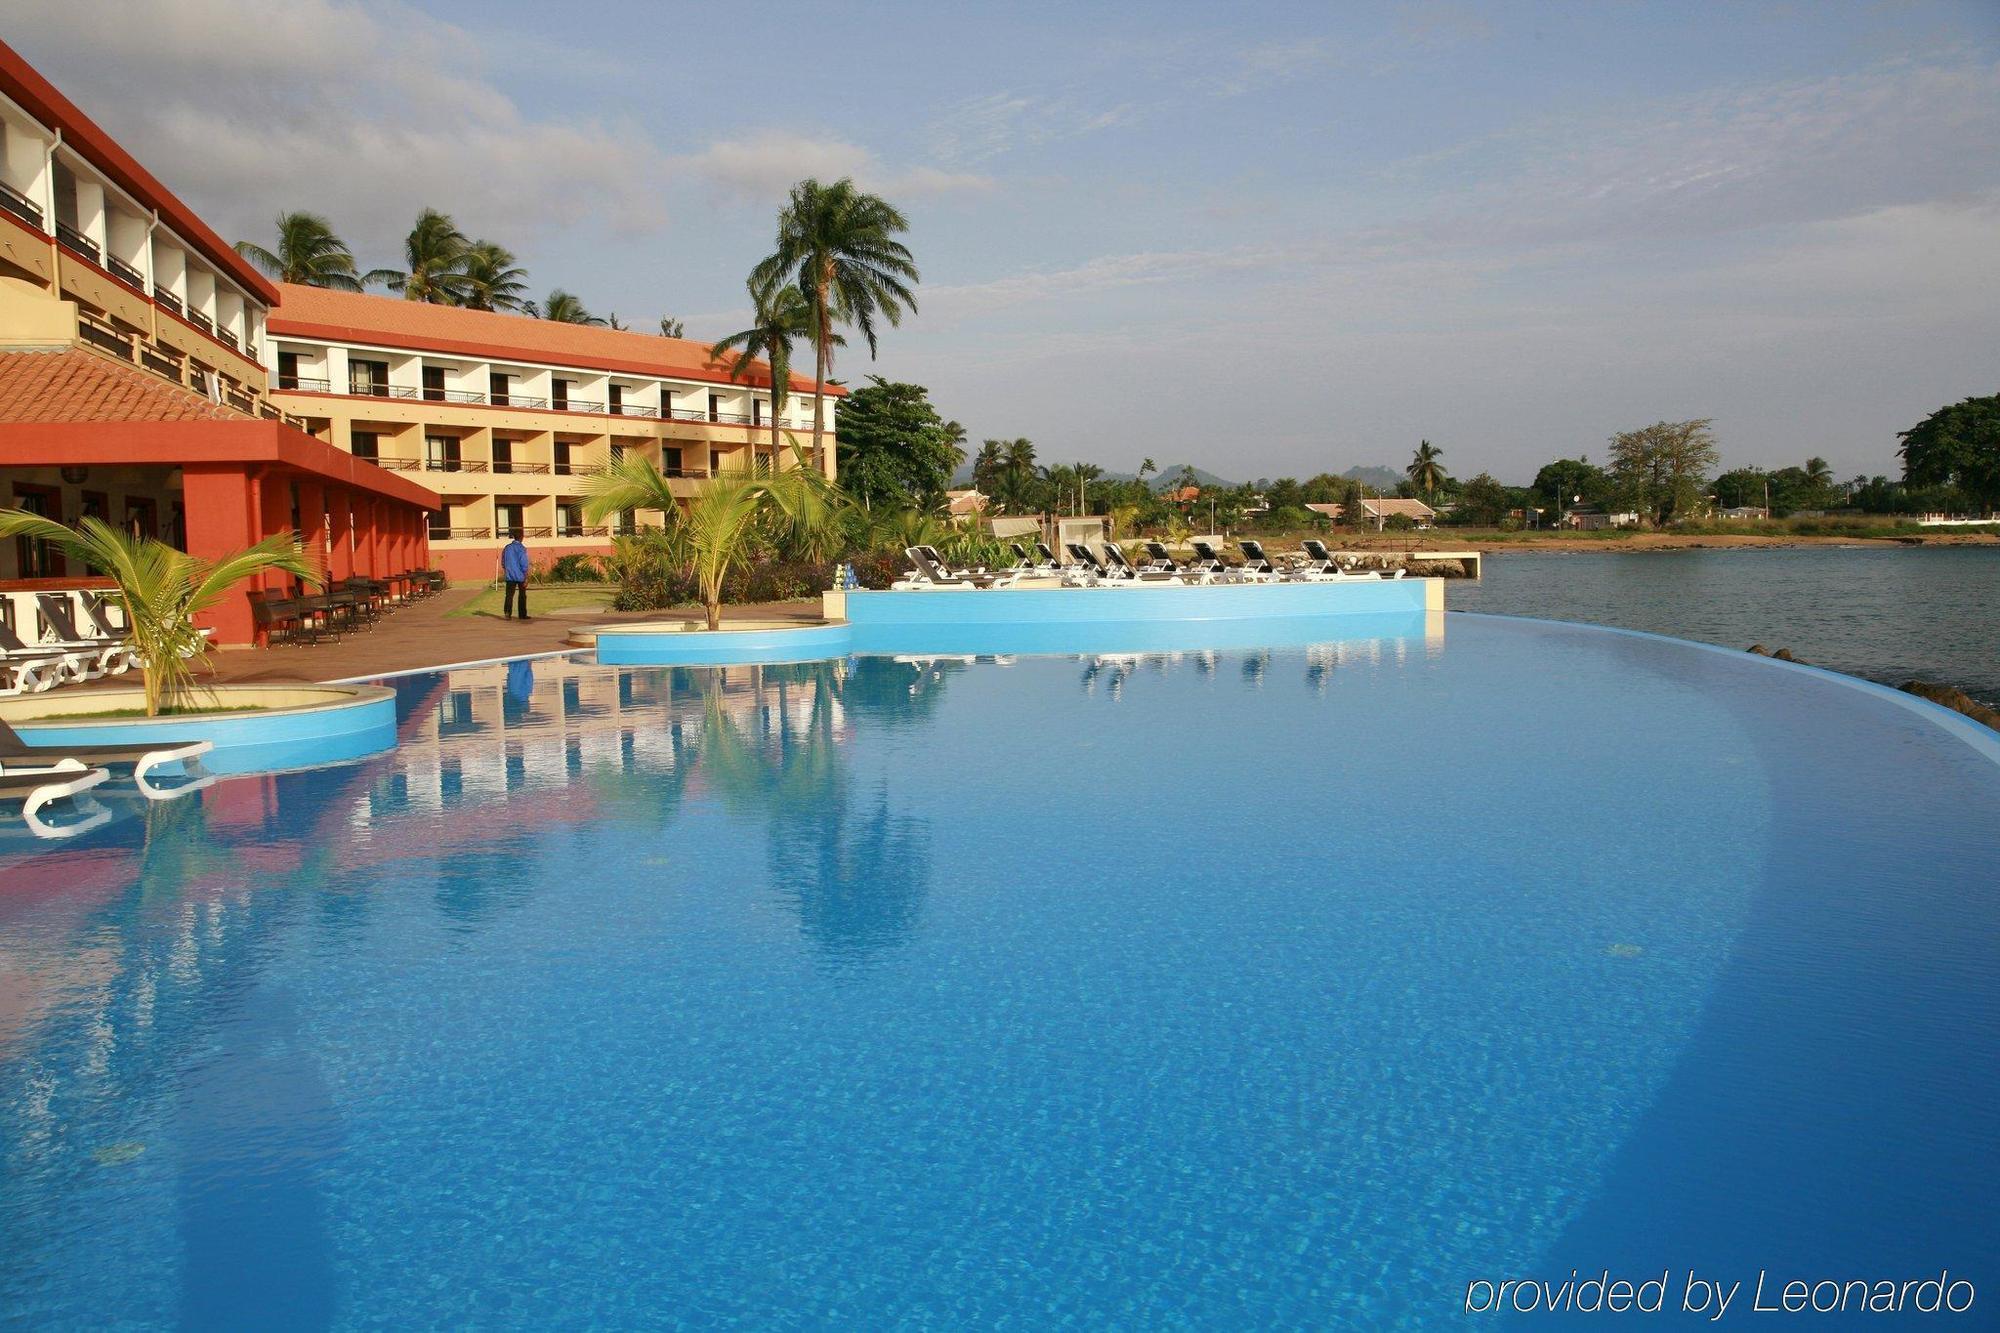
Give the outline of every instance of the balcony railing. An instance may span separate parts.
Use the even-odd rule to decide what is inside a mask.
[[[139,364],[153,372],[178,381],[182,378],[185,361],[167,349],[142,344],[139,354]]]
[[[212,332],[216,341],[233,351],[241,352],[242,348],[234,335],[225,329],[217,328]]]
[[[605,403],[596,400],[564,399],[551,404],[554,410],[585,413],[600,414],[605,413]]]
[[[387,470],[399,472],[419,471],[423,469],[423,460],[393,457],[379,457],[370,460],[378,466]]]
[[[68,224],[58,221],[56,225],[56,233],[59,244],[81,255],[93,263],[101,263],[101,252],[99,246],[82,232]]]
[[[316,378],[282,374],[277,377],[277,389],[310,392],[331,392],[331,381],[325,378]]]
[[[132,343],[128,337],[114,330],[92,322],[80,320],[78,327],[79,336],[83,342],[118,355],[121,359],[131,360],[133,356]]]
[[[183,314],[184,308],[182,301],[170,291],[156,285],[153,290],[153,296],[157,305],[178,316]]]
[[[489,395],[490,405],[498,407],[509,407],[521,409],[546,410],[549,406],[549,398],[507,392]]]
[[[519,538],[524,540],[535,539],[546,539],[555,535],[552,527],[504,527],[499,530],[501,535],[511,538]]]
[[[446,528],[432,527],[429,531],[430,539],[434,541],[459,540],[491,540],[492,530],[486,527],[450,527]]]
[[[147,290],[144,277],[134,266],[115,256],[106,258],[105,267],[114,277],[142,294]]]
[[[183,313],[183,318],[190,324],[205,334],[214,335],[214,325],[208,317],[194,310],[188,310]]]
[[[559,525],[553,533],[554,538],[563,539],[604,538],[611,535],[611,529],[607,526],[584,526],[580,525],[566,527]]]
[[[433,472],[470,473],[487,473],[490,465],[485,460],[463,460],[428,458],[423,463],[423,470]]]
[[[492,462],[491,469],[494,474],[507,475],[549,475],[551,471],[551,464],[511,460],[496,460]]]
[[[44,230],[44,211],[25,195],[10,185],[0,181],[0,208],[28,223],[39,231]]]

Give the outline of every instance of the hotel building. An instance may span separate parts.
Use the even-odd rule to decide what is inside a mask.
[[[333,579],[438,568],[454,579],[488,579],[509,536],[526,538],[538,562],[569,552],[607,552],[617,532],[664,521],[660,513],[625,513],[594,524],[584,518],[584,476],[634,449],[661,468],[686,496],[707,476],[748,470],[772,458],[770,374],[760,362],[735,379],[698,341],[270,282],[12,49],[0,42],[0,507],[26,509],[68,524],[89,515],[211,558],[289,530],[320,552]],[[35,594],[103,584],[44,543],[0,541],[0,617],[31,643],[49,629],[36,620]],[[794,374],[776,465],[806,458],[834,476],[833,407],[843,390],[828,388],[822,457],[811,459],[812,383]],[[207,617],[217,643],[251,643],[255,630],[246,588]]]
[[[13,50],[0,43],[0,506],[29,510],[69,524],[87,516],[170,541],[199,556],[216,557],[278,532],[296,531],[322,552],[330,576],[385,575],[428,566],[428,515],[437,496],[416,481],[354,458],[299,429],[267,394],[267,324],[279,290]],[[23,538],[0,543],[0,617],[31,643],[49,630],[36,617],[34,593],[103,584],[49,545]],[[248,643],[255,633],[248,597],[239,592],[207,617],[219,643]]]
[[[759,362],[735,380],[699,341],[408,301],[388,296],[281,285],[264,344],[273,402],[317,438],[393,472],[412,477],[440,495],[428,529],[434,563],[453,578],[491,578],[499,548],[514,534],[529,542],[537,558],[607,550],[614,533],[661,520],[658,514],[624,514],[596,524],[586,519],[583,479],[618,456],[637,452],[661,469],[684,496],[711,474],[745,471],[772,461],[769,369]],[[795,374],[779,426],[776,466],[811,460],[812,381]],[[833,406],[843,390],[828,388],[822,469],[833,478]]]

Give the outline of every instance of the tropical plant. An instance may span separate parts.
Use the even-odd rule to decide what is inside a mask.
[[[678,339],[685,336],[684,322],[679,319],[668,316],[661,316],[659,323],[661,336]]]
[[[558,288],[552,290],[544,301],[537,303],[529,302],[525,308],[527,313],[548,321],[590,326],[604,326],[606,321],[590,314],[579,297],[562,289]]]
[[[295,534],[276,534],[253,546],[214,561],[199,559],[157,539],[138,537],[88,516],[73,528],[22,510],[0,510],[0,538],[21,537],[50,543],[114,581],[113,600],[124,610],[128,641],[142,672],[146,716],[158,716],[163,708],[184,706],[194,697],[193,672],[205,659],[209,647],[195,620],[242,581],[266,572],[284,572],[316,584],[322,577]]]
[[[974,488],[989,496],[997,494],[1000,484],[1000,476],[1004,468],[1004,442],[994,439],[985,439],[974,458],[971,477]]]
[[[481,310],[519,312],[525,304],[527,270],[518,266],[512,253],[495,242],[482,239],[471,243],[464,252],[459,280],[463,304],[470,308]]]
[[[439,304],[460,304],[465,296],[464,271],[470,242],[448,215],[427,207],[420,212],[404,243],[405,270],[393,273],[387,280],[391,289],[400,292],[406,299]]]
[[[877,350],[877,320],[899,325],[904,311],[917,308],[911,288],[920,278],[908,249],[895,237],[909,228],[903,215],[880,198],[859,191],[848,178],[826,186],[811,178],[797,183],[779,217],[774,252],[753,269],[752,284],[757,287],[795,280],[812,305],[815,349],[815,376],[812,456],[816,469],[823,459],[824,393],[833,358],[835,324],[850,323],[861,331],[873,359]]]
[[[777,471],[721,474],[699,483],[684,508],[668,479],[647,459],[635,451],[585,480],[586,514],[593,523],[612,513],[633,509],[658,509],[685,541],[710,630],[719,629],[724,583],[732,569],[750,555],[761,530],[782,529],[792,537],[829,530],[835,519],[834,493],[817,471],[801,466]]]
[[[997,480],[998,489],[995,497],[1009,513],[1019,514],[1040,510],[1043,475],[1037,465],[1034,445],[1028,438],[1021,437],[1002,444],[1001,466]]]
[[[1708,476],[1719,463],[1719,451],[1710,429],[1710,418],[1660,423],[1612,436],[1612,472],[1620,491],[1658,526],[1694,509],[1706,493]]]
[[[366,274],[358,274],[350,248],[337,236],[324,216],[302,211],[282,213],[276,218],[277,240],[275,252],[250,241],[239,241],[234,249],[274,279],[287,283],[358,292],[369,282],[385,282],[397,275],[391,270],[373,270]]]
[[[1446,482],[1446,474],[1440,462],[1442,451],[1432,446],[1428,440],[1423,440],[1414,453],[1411,462],[1405,470],[1410,482],[1428,497],[1436,492]]]
[[[865,508],[911,506],[933,512],[943,505],[947,488],[963,457],[922,385],[887,381],[872,375],[868,383],[853,391],[843,405],[836,448],[841,489]]]
[[[1956,486],[1976,503],[1989,509],[2000,501],[2000,394],[1977,398],[1970,397],[1937,410],[1907,431],[1899,432],[1899,453],[1904,460],[1904,482],[1911,487]]]
[[[1815,456],[1807,459],[1804,469],[1806,483],[1816,490],[1823,491],[1831,489],[1834,481],[1830,466],[1824,458]]]
[[[748,286],[754,311],[751,326],[718,340],[710,349],[711,360],[727,363],[732,380],[746,381],[760,360],[765,364],[771,383],[770,444],[772,466],[776,468],[780,455],[779,421],[789,398],[793,341],[812,335],[812,309],[799,288],[782,281],[760,285],[753,281]]]

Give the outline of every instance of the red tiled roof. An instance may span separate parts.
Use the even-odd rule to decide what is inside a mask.
[[[267,305],[278,298],[273,284],[228,244],[10,46],[0,40],[0,91],[46,126],[60,130],[64,143],[99,169],[142,206],[157,211],[176,234]]]
[[[472,310],[372,294],[279,283],[280,305],[269,314],[268,331],[276,337],[292,336],[444,353],[482,359],[498,358],[605,371],[723,383],[731,382],[727,368],[711,359],[707,342],[544,320],[517,314]],[[741,383],[760,387],[769,384],[768,371],[760,361]],[[792,373],[792,390],[811,392],[812,377]],[[845,389],[829,385],[828,396],[844,395]]]
[[[89,351],[71,349],[52,351],[12,351],[0,353],[0,423],[124,422],[143,421],[240,421],[256,419],[150,373]]]

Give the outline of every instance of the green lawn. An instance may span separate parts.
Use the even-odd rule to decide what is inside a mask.
[[[529,590],[529,611],[533,617],[555,611],[580,610],[598,611],[607,609],[615,588],[605,584],[531,584]],[[502,614],[504,591],[499,587],[491,587],[479,593],[464,604],[450,612],[450,616],[490,615],[497,617]]]

